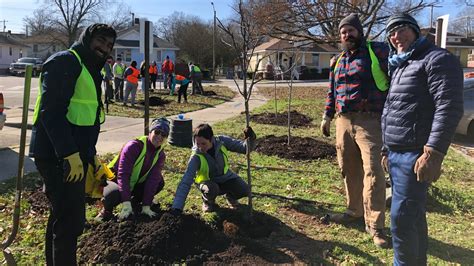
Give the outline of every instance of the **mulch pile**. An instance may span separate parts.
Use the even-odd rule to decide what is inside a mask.
[[[162,106],[167,104],[171,102],[168,100],[161,99],[161,98],[156,96],[152,96],[150,97],[149,98],[149,106]],[[142,101],[137,102],[142,105],[145,105],[145,101],[144,100],[140,100]]]
[[[287,136],[277,136],[271,135],[257,139],[257,144],[256,151],[266,155],[272,155],[287,159],[296,160],[310,160],[328,158],[333,158],[336,154],[336,150],[334,145],[313,138],[305,137],[303,138],[294,136],[290,138],[290,145],[287,144],[288,140]]]
[[[222,220],[217,227],[212,227],[197,216],[187,215],[175,216],[166,212],[158,212],[159,217],[155,219],[146,218],[142,216],[138,217],[134,220],[120,222],[114,221],[105,222],[91,227],[82,238],[78,248],[79,264],[97,263],[114,264],[145,264],[200,263],[237,263],[266,264],[271,263],[263,258],[268,258],[271,251],[261,247],[252,239],[266,237],[281,223],[279,221],[263,213],[254,212],[254,222],[250,223],[243,219],[244,215],[239,211],[231,211],[225,209],[219,212]]]
[[[263,113],[251,115],[251,120],[257,123],[273,125],[286,126],[288,125],[288,111],[283,113],[277,113],[275,116],[275,113]],[[293,127],[299,127],[310,126],[312,119],[309,117],[296,111],[290,111],[290,125]]]
[[[40,190],[30,191],[25,191],[24,193],[24,197],[30,205],[32,210],[37,213],[45,213],[49,211],[50,205],[45,193],[44,193],[41,188]]]

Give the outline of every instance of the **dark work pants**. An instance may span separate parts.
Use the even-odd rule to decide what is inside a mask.
[[[124,95],[124,80],[119,78],[114,78],[114,84],[115,88],[114,95],[116,101],[123,101]]]
[[[204,94],[204,91],[201,83],[202,81],[202,75],[199,71],[199,73],[194,73],[192,77],[192,94],[197,94],[195,93]]]
[[[243,179],[239,178],[234,178],[219,184],[212,181],[206,181],[199,184],[198,183],[198,187],[202,194],[203,201],[208,202],[214,202],[218,195],[224,195],[231,199],[236,200],[249,195],[250,189],[247,183]]]
[[[153,89],[157,89],[156,88],[157,74],[150,74],[150,90],[153,86]]]
[[[180,87],[178,91],[178,103],[181,103],[181,96],[183,96],[185,104],[186,102],[187,104],[187,92],[188,84],[190,83],[185,84],[187,85],[180,85]]]
[[[103,194],[103,200],[102,200],[105,212],[112,213],[114,208],[122,202],[121,193],[120,193],[118,184],[112,181],[107,181],[107,186],[104,187]],[[143,195],[146,181],[139,184],[137,184],[132,192],[132,196],[131,200],[132,206],[135,212],[139,211],[140,204],[142,203]],[[161,182],[158,186],[155,195],[161,191],[164,186],[164,182]]]
[[[427,261],[427,245],[428,239],[426,215],[427,190],[429,185],[425,182],[419,183],[414,172],[414,165],[421,152],[397,152],[389,151],[389,169],[391,177],[392,187],[391,220],[391,224],[392,240],[394,252],[394,265],[426,265]]]
[[[74,183],[67,183],[63,181],[63,160],[56,161],[48,160],[35,159],[36,166],[43,179],[45,186],[45,193],[51,204],[51,208],[46,230],[45,248],[46,262],[47,265],[77,265],[76,257],[77,241],[78,237],[82,234],[85,222],[85,177],[82,181]],[[84,163],[84,173],[87,173],[87,163]]]
[[[113,100],[114,92],[111,82],[111,80],[106,79],[105,81],[104,79],[105,85],[105,102],[109,102],[109,101]]]

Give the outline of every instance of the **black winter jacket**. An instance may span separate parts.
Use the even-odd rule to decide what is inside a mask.
[[[415,49],[409,59],[392,71],[390,89],[384,107],[382,118],[382,126],[384,147],[396,151],[408,151],[421,150],[425,144],[441,152],[446,153],[458,123],[463,113],[463,77],[459,59],[445,50],[437,47],[425,39]]]

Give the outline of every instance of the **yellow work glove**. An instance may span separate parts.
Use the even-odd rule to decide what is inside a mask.
[[[142,210],[141,213],[150,217],[151,218],[155,217],[156,215],[156,213],[151,210],[150,207],[151,206],[142,206]]]
[[[330,128],[331,118],[326,115],[324,115],[321,123],[320,128],[324,136],[329,137],[330,135]]]
[[[124,220],[126,219],[132,214],[133,210],[130,201],[126,201],[122,203],[122,209],[120,213],[118,215],[119,220]]]
[[[80,157],[79,152],[77,152],[64,158],[63,168],[64,170],[64,181],[72,183],[81,181],[84,177],[85,176],[82,161]]]
[[[437,181],[439,179],[441,172],[441,165],[445,155],[442,153],[428,146],[424,146],[423,153],[417,160],[414,167],[414,172],[417,176],[417,182],[425,182],[429,183]]]

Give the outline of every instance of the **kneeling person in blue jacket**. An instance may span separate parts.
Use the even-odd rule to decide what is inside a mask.
[[[252,151],[255,147],[256,136],[251,127],[247,127],[244,131],[245,140],[243,141],[234,139],[228,136],[214,136],[211,126],[207,124],[201,124],[193,130],[193,140],[194,144],[193,151],[183,178],[178,186],[172,207],[172,211],[179,212],[183,210],[187,196],[193,183],[198,187],[202,194],[203,204],[201,209],[205,212],[211,212],[215,210],[216,206],[215,200],[218,195],[225,195],[227,202],[232,209],[238,208],[239,204],[238,199],[249,195],[250,189],[246,182],[229,168],[228,155],[229,151],[245,154],[248,144]]]

